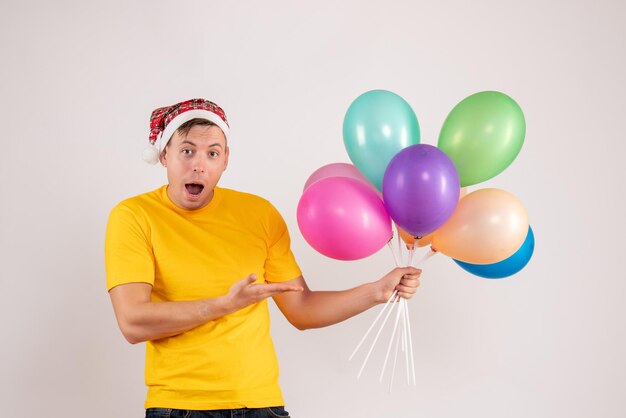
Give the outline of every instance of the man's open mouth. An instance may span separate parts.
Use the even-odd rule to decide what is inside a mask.
[[[194,183],[188,183],[184,185],[189,194],[193,196],[197,196],[198,195],[203,191],[204,187],[203,185]]]

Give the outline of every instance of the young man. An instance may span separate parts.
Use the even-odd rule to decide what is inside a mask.
[[[268,297],[272,297],[289,322],[301,330],[326,326],[340,322],[387,300],[396,288],[401,297],[410,299],[419,283],[420,270],[413,268],[397,268],[378,280],[344,291],[321,292],[309,290],[291,251],[286,224],[275,208],[263,198],[217,186],[229,158],[228,138],[229,126],[223,109],[208,100],[196,99],[155,110],[152,115],[150,141],[153,147],[144,158],[151,162],[158,160],[167,168],[168,184],[156,190],[123,201],[112,210],[107,227],[105,250],[108,289],[121,331],[130,343],[146,342],[147,417],[232,417],[288,417],[278,382],[278,365],[269,332]]]

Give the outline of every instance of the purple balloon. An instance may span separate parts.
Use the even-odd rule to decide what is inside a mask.
[[[425,144],[416,144],[403,149],[396,154],[387,166],[383,180],[383,197],[385,205],[391,217],[398,226],[407,232],[417,237],[422,237],[434,231],[444,224],[453,213],[458,203],[460,192],[460,180],[458,172],[451,159],[442,151],[436,147]]]

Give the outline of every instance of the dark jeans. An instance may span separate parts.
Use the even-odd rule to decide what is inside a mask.
[[[210,410],[204,411],[171,409],[167,408],[150,408],[146,410],[146,418],[290,418],[289,414],[282,405],[277,407],[259,408],[249,408],[226,410]]]

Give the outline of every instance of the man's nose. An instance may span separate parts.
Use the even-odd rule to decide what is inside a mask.
[[[201,158],[197,158],[194,160],[193,171],[195,172],[204,173],[206,170],[206,162]]]

